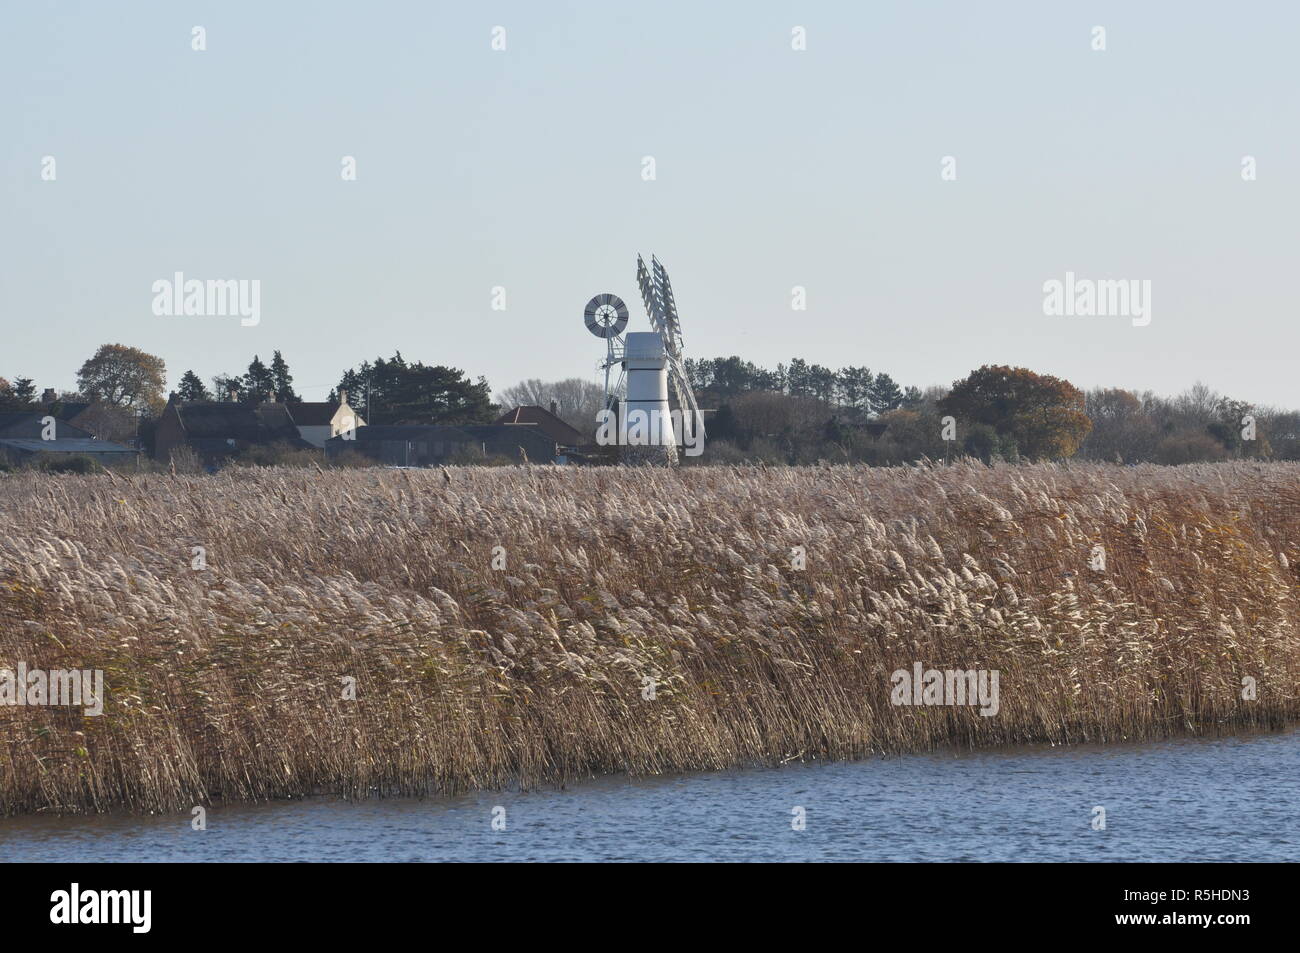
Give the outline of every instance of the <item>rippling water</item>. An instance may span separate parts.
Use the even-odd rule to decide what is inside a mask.
[[[636,860],[1129,861],[1284,861],[1300,859],[1300,731],[1277,734],[1116,747],[1021,748],[638,779],[603,777],[561,791],[499,792],[444,799],[395,799],[348,803],[328,799],[209,809],[207,831],[191,831],[189,814],[163,817],[48,817],[0,819],[0,859],[11,861],[632,861]],[[1106,830],[1090,829],[1095,806],[1106,808]],[[505,831],[491,828],[495,807],[505,808]],[[796,806],[805,809],[806,829],[791,829]]]

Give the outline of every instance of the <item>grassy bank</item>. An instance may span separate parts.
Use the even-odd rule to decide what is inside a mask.
[[[439,471],[247,470],[200,477],[0,476],[0,668],[103,669],[108,693],[102,718],[69,708],[0,706],[0,811],[181,810],[220,799],[254,800],[312,793],[411,793],[557,781],[604,771],[650,772],[1020,741],[1093,742],[1281,724],[1300,715],[1300,465],[1222,464],[1176,468],[1103,466],[903,469],[452,469],[449,485]],[[892,671],[927,667],[999,670],[1000,711],[987,718],[971,707],[891,705]],[[792,568],[793,546],[806,548],[806,569]],[[1257,699],[1242,700],[1244,676],[1256,680]],[[1090,568],[1095,546],[1104,546],[1105,569]],[[356,700],[344,699],[345,677],[356,678]],[[204,547],[207,569],[194,569],[194,547]]]

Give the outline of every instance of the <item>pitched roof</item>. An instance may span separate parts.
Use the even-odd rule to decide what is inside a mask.
[[[50,404],[46,404],[41,407],[43,413],[49,413],[62,421],[70,421],[85,411],[91,406],[91,402],[68,402],[56,401]]]
[[[288,404],[287,408],[294,423],[299,426],[327,426],[331,424],[334,416],[342,405],[337,402],[297,402]]]
[[[521,405],[504,414],[494,422],[498,425],[528,425],[535,426],[558,443],[565,445],[575,446],[588,442],[578,430],[546,409],[536,405]]]
[[[7,432],[16,437],[38,437],[44,425],[43,418],[48,415],[42,410],[22,412],[0,412],[0,437]],[[63,422],[56,428],[56,432],[69,436],[89,438],[93,436],[87,431],[74,425]]]
[[[221,439],[260,443],[283,441],[295,443],[301,441],[294,421],[285,405],[276,403],[251,404],[232,402],[178,402],[173,403],[185,430],[187,440]]]
[[[43,415],[27,412],[0,412],[0,431],[16,424],[28,421],[28,419],[34,416],[39,417]]]

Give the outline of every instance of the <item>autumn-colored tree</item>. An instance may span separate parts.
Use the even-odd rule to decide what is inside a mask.
[[[165,403],[164,396],[166,369],[162,359],[135,348],[119,344],[107,344],[102,346],[81,367],[77,375],[80,393],[87,398],[138,411],[160,412]]]
[[[1021,457],[1032,459],[1051,459],[1072,457],[1092,427],[1086,412],[1083,392],[1067,381],[1021,368],[987,365],[973,372],[964,380],[955,382],[951,391],[938,404],[940,411],[970,424],[984,424],[994,429],[1000,437],[1013,439]]]

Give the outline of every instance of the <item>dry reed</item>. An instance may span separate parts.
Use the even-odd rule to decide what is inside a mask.
[[[1300,565],[1300,465],[1239,463],[1172,468],[1089,465],[1019,467],[586,469],[539,467],[413,471],[230,470],[215,476],[80,477],[21,474],[0,478],[0,668],[104,669],[108,690],[104,716],[87,718],[78,708],[0,707],[0,811],[170,811],[222,800],[261,800],[327,792],[352,797],[561,782],[604,771],[647,773],[1025,741],[1100,742],[1283,724],[1300,714],[1297,569]],[[928,667],[999,670],[1002,708],[995,718],[964,707],[894,707],[889,674],[919,661]],[[191,569],[192,546],[206,547],[207,570]],[[1105,547],[1105,571],[1088,567],[1094,545]],[[806,547],[806,570],[791,568],[793,546]],[[343,700],[343,676],[356,678],[357,700]],[[1242,700],[1244,676],[1257,680],[1257,700]],[[506,570],[491,568],[495,546],[505,547]]]

